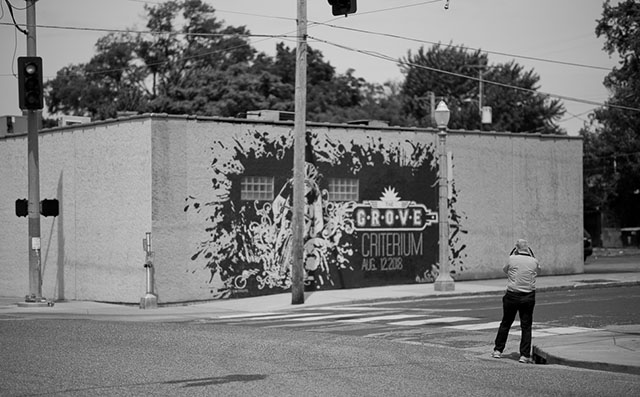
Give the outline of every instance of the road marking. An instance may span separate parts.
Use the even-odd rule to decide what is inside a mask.
[[[496,321],[492,322],[475,324],[468,324],[452,326],[444,327],[449,328],[461,330],[467,330],[474,331],[478,330],[495,329],[499,328],[501,321]],[[514,321],[511,328],[515,327],[520,326],[520,321]]]
[[[390,325],[407,326],[413,326],[433,324],[446,324],[456,322],[466,321],[473,320],[477,320],[477,318],[467,317],[440,317],[438,318],[434,318],[418,320],[411,320],[396,322],[389,323]],[[450,327],[444,327],[447,328],[452,328]]]
[[[572,326],[570,327],[558,327],[546,328],[542,331],[558,335],[564,335],[580,333],[586,332],[597,331],[601,331],[601,329],[589,328]]]
[[[424,317],[424,315],[408,314],[395,314],[397,315],[392,315],[378,316],[362,318],[358,319],[340,320],[340,322],[355,323],[359,323],[376,321],[397,320],[407,318]]]
[[[601,329],[590,328],[578,327],[570,326],[572,327],[557,327],[545,328],[537,330],[532,330],[532,336],[540,338],[552,336],[567,335],[575,334],[580,333],[597,331],[601,331]]]
[[[263,312],[259,313],[247,313],[230,315],[226,315],[217,317],[219,319],[233,319],[237,318],[254,317],[265,316],[277,314],[276,312]]]
[[[367,315],[369,313],[349,313],[347,314],[336,314],[317,316],[312,317],[308,317],[296,319],[298,321],[306,322],[315,321],[319,321],[327,319],[336,319],[354,317]],[[313,313],[316,314],[318,313]]]
[[[373,312],[378,311],[382,312],[387,311],[387,312],[392,311],[397,311],[400,309],[386,308],[378,308],[362,306],[323,306],[316,308],[310,308],[310,310],[320,310],[325,311],[323,310],[344,311],[369,311]]]
[[[297,319],[303,317],[317,316],[319,313],[300,313],[298,314],[275,315],[271,315],[256,317],[246,317],[234,319],[230,319],[238,322],[245,321],[264,321],[282,319]]]

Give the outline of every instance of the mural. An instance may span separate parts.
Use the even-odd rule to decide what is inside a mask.
[[[348,142],[310,132],[307,136],[307,162],[305,166],[305,196],[304,263],[306,289],[349,288],[378,285],[434,281],[438,274],[437,164],[433,145],[408,141],[385,142],[381,137],[365,137]],[[291,132],[283,136],[257,131],[249,131],[234,137],[231,148],[218,141],[210,149],[211,192],[187,197],[184,211],[197,214],[206,226],[204,239],[197,244],[191,260],[204,266],[209,270],[208,284],[213,298],[259,295],[283,292],[291,287],[291,246],[293,137]],[[274,199],[247,201],[241,199],[242,178],[248,176],[273,176]],[[357,180],[359,201],[330,201],[329,182],[332,178]],[[452,226],[450,245],[454,262],[452,274],[462,270],[462,252],[465,246],[457,246],[462,218],[452,210],[450,214]]]

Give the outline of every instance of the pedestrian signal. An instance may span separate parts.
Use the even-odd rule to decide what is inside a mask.
[[[15,202],[15,212],[16,216],[21,217],[27,217],[28,215],[28,200],[26,199],[17,199]]]
[[[59,203],[57,199],[43,199],[40,204],[40,211],[41,215],[46,217],[51,216],[55,217],[59,215]]]

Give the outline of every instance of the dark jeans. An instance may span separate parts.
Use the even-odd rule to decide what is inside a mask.
[[[495,341],[495,350],[502,352],[505,347],[511,326],[515,318],[516,313],[519,313],[522,334],[520,345],[520,356],[530,357],[531,351],[533,312],[535,304],[535,291],[526,293],[507,291],[503,298],[503,316]]]

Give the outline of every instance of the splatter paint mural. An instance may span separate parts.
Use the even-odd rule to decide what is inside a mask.
[[[307,134],[307,162],[305,166],[305,210],[304,249],[305,290],[358,287],[434,281],[438,274],[437,164],[433,143],[420,143],[410,140],[396,141],[370,136],[348,141],[312,131]],[[292,190],[293,138],[291,132],[282,135],[254,130],[235,136],[230,146],[218,141],[210,149],[211,191],[187,197],[184,211],[201,218],[206,238],[196,244],[191,260],[203,265],[208,271],[208,285],[213,298],[261,295],[282,292],[291,288]],[[256,177],[271,182],[258,188],[259,198],[245,198],[246,188]],[[452,248],[453,272],[462,271],[461,248],[452,238],[449,242]],[[461,218],[452,208],[449,214],[458,235]],[[352,184],[347,198],[336,181],[346,181]]]

